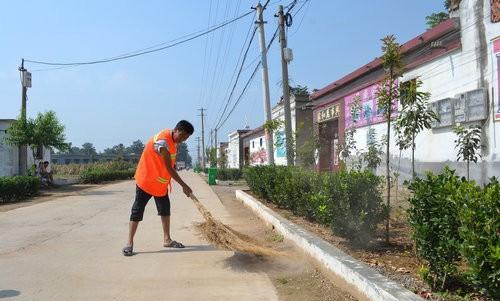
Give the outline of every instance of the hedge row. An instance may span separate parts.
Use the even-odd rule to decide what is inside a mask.
[[[473,181],[469,182],[457,176],[453,170],[447,169],[440,175],[427,174],[425,179],[416,179],[409,187],[414,194],[410,201],[412,206],[409,210],[409,220],[413,230],[413,235],[418,255],[428,264],[423,276],[432,286],[442,289],[453,279],[457,277],[461,258],[467,262],[467,270],[465,275],[478,290],[491,296],[500,296],[500,184],[494,177],[488,185],[481,187]]]
[[[0,202],[5,202],[21,200],[37,194],[40,186],[40,181],[38,177],[30,176],[14,176],[10,177],[0,177]]]
[[[135,171],[133,170],[114,170],[94,169],[90,169],[85,171],[80,175],[80,179],[82,183],[97,184],[105,181],[122,180],[133,179]]]
[[[274,166],[259,166],[245,169],[244,176],[250,188],[258,197],[266,199],[282,208],[290,209],[294,214],[304,216],[308,219],[331,227],[334,233],[359,242],[365,242],[374,236],[377,225],[383,220],[386,211],[378,188],[381,182],[381,178],[368,171],[344,171],[336,173],[318,173],[301,169],[296,167]]]
[[[218,169],[217,172],[217,178],[218,180],[227,181],[227,180],[234,181],[241,179],[243,175],[243,172],[239,169],[231,169],[227,168],[229,169]]]

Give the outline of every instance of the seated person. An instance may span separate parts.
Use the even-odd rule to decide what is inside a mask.
[[[47,161],[42,162],[44,163],[40,162],[41,169],[40,172],[40,177],[41,175],[42,182],[44,182],[49,186],[53,186],[53,176],[52,172],[49,167],[49,162]]]

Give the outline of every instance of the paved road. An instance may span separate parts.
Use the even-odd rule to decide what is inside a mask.
[[[126,239],[129,213],[135,189],[133,180],[81,192],[77,195],[65,197],[47,202],[0,213],[0,299],[11,300],[162,300],[277,300],[276,290],[266,273],[237,271],[227,262],[234,252],[215,250],[197,235],[192,224],[203,219],[190,200],[183,195],[176,184],[172,196],[172,238],[183,242],[188,248],[180,250],[162,248],[162,234],[160,220],[157,215],[153,200],[147,205],[144,222],[140,224],[135,243],[135,251],[139,253],[131,258],[122,256],[121,251]],[[197,175],[183,173],[201,201],[222,221],[231,219],[229,215],[211,189]]]

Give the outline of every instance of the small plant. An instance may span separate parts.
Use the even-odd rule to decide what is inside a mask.
[[[457,157],[457,161],[461,160],[466,162],[467,170],[467,180],[470,180],[470,162],[476,163],[481,156],[479,153],[481,146],[481,130],[480,126],[475,126],[468,128],[466,128],[459,124],[454,129],[455,134],[457,135],[457,139],[455,141],[455,148],[458,149]]]
[[[455,275],[457,268],[456,263],[460,256],[459,252],[460,240],[458,229],[460,224],[458,215],[459,206],[457,202],[459,193],[459,189],[462,183],[452,170],[446,168],[443,174],[436,176],[428,173],[425,179],[418,178],[409,185],[409,189],[415,194],[409,200],[411,207],[408,211],[410,224],[413,230],[413,237],[417,253],[426,263],[426,267],[424,275],[424,279],[434,288],[444,289],[449,277]]]

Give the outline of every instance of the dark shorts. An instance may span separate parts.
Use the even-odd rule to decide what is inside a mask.
[[[144,212],[146,205],[152,196],[144,191],[136,185],[136,192],[135,201],[132,207],[131,212],[130,221],[142,221],[143,219]],[[170,202],[168,194],[161,197],[154,197],[159,217],[160,216],[170,216]]]

